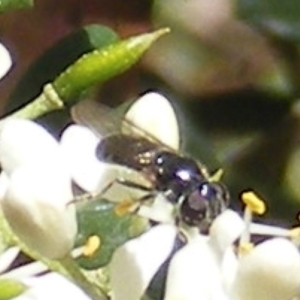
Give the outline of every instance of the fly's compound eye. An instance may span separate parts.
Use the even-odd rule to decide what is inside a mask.
[[[216,182],[206,182],[199,185],[198,188],[188,195],[183,201],[180,207],[180,217],[182,221],[188,225],[193,226],[197,226],[202,231],[207,231],[212,221],[228,206],[229,202],[229,194],[227,189],[222,183]]]

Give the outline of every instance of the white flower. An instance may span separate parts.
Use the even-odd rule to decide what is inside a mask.
[[[109,268],[112,288],[111,295],[113,300],[140,300],[158,270],[171,254],[176,238],[182,230],[188,241],[171,259],[168,270],[164,300],[245,300],[272,300],[292,300],[300,295],[300,256],[295,245],[290,241],[286,230],[253,224],[248,213],[242,220],[234,211],[228,210],[217,217],[212,224],[208,236],[198,234],[197,230],[178,228],[172,223],[174,210],[165,200],[156,198],[152,207],[141,205],[139,214],[159,222],[167,222],[154,227],[139,237],[126,243],[115,251]],[[126,116],[130,121],[170,147],[176,150],[179,144],[178,126],[174,112],[167,100],[158,94],[150,93],[135,102],[129,110]],[[85,169],[86,174],[97,174],[93,177],[80,175],[80,170],[73,171],[74,177],[80,186],[90,191],[101,190],[103,186],[103,177],[108,182],[104,168],[104,164],[97,161],[96,166],[104,172],[100,175],[95,171],[89,173],[89,168]],[[90,143],[85,143],[87,158],[89,165],[93,165],[97,144],[101,137],[93,136]],[[250,244],[250,233],[276,235],[285,237],[271,239],[256,246]],[[235,243],[238,239],[241,248],[248,245],[252,245],[253,249],[244,254],[241,250],[236,251]],[[133,190],[125,188],[118,196],[120,201],[126,199],[125,193]],[[70,164],[77,162],[81,155],[79,149],[75,156],[70,158]],[[126,133],[126,125],[121,129]],[[84,166],[83,160],[79,165]],[[83,133],[87,136],[92,133]],[[111,177],[119,175],[115,173]],[[276,251],[270,250],[275,247]],[[139,130],[135,133],[140,134]]]
[[[172,259],[169,268],[166,288],[165,299],[218,299],[215,295],[225,295],[221,284],[222,274],[220,266],[223,264],[224,254],[228,251],[232,251],[231,245],[244,228],[244,224],[237,214],[232,211],[228,210],[216,219],[213,225],[213,233],[209,237],[196,234],[189,236],[189,242],[180,250],[175,255]],[[158,225],[141,236],[128,242],[124,245],[117,249],[113,256],[110,266],[110,272],[112,288],[112,299],[117,300],[121,299],[125,300],[129,299],[133,300],[138,299],[144,294],[152,278],[159,268],[169,256],[173,248],[176,236],[178,231],[174,225]]]
[[[268,240],[256,246],[246,254],[236,256],[234,243],[245,227],[244,221],[233,211],[227,210],[213,222],[209,236],[198,235],[192,236],[185,246],[176,253],[171,260],[168,270],[164,300],[180,299],[185,300],[233,300],[253,300],[257,299],[264,300],[291,300],[300,295],[300,256],[297,248],[289,239],[277,238]],[[170,254],[175,240],[174,229],[171,225],[158,225],[141,236],[128,242],[116,250],[111,262],[110,271],[113,300],[138,300],[145,292],[152,278]]]
[[[231,290],[232,299],[237,299],[250,300],[254,299],[273,300],[291,299],[300,294],[300,258],[299,251],[296,246],[286,239],[280,238],[274,238],[257,245],[254,250],[247,254],[242,256],[239,260],[239,265],[237,271],[236,277]]]
[[[175,227],[170,225],[159,225],[141,236],[126,243],[126,246],[119,247],[115,252],[111,263],[110,274],[112,290],[112,299],[121,299],[125,300],[130,299],[140,299],[147,287],[150,281],[160,266],[167,258],[171,254],[177,231]],[[159,246],[157,243],[159,240]]]
[[[12,61],[10,55],[8,51],[1,42],[0,45],[0,79],[4,77],[7,73],[11,67],[12,63]]]
[[[74,204],[69,203],[73,200],[70,174],[65,164],[62,152],[59,145],[51,135],[42,127],[31,121],[19,119],[10,119],[0,122],[0,163],[3,168],[1,194],[1,207],[6,218],[14,232],[29,246],[43,255],[50,258],[60,258],[67,254],[72,248],[77,230],[76,215]]]

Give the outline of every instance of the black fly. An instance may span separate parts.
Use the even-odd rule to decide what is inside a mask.
[[[82,124],[90,128],[95,133],[100,136],[100,141],[97,148],[96,155],[99,160],[108,163],[117,164],[139,172],[149,183],[151,187],[144,187],[137,183],[123,180],[120,177],[117,182],[126,186],[143,190],[147,192],[145,199],[152,198],[159,193],[163,193],[166,199],[172,203],[178,205],[178,216],[181,221],[192,226],[197,226],[205,232],[213,220],[217,216],[228,206],[229,200],[229,194],[225,185],[220,182],[211,181],[207,170],[205,166],[188,157],[182,155],[140,128],[130,120],[110,109],[92,100],[88,100],[81,102],[74,107],[72,111],[73,118],[77,123]]]

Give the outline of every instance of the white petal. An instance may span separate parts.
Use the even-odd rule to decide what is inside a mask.
[[[7,175],[3,171],[0,175],[0,202],[1,202],[5,195],[8,187],[9,179]]]
[[[13,299],[16,300],[54,300],[52,299],[61,300],[67,299],[80,300],[90,300],[90,298],[80,289],[74,284],[62,276],[58,274],[54,273],[50,273],[39,277],[24,279],[22,282],[30,287],[25,293]],[[99,298],[99,300],[104,300],[104,298]]]
[[[166,98],[159,94],[154,92],[151,92],[146,94],[137,100],[130,108],[125,117],[131,121],[140,128],[149,133],[162,142],[167,145],[174,149],[178,149],[180,141],[179,140],[179,133],[178,122],[174,111],[170,103]]]
[[[235,279],[238,267],[238,259],[236,255],[234,247],[228,247],[228,248],[223,254],[220,264],[220,268],[222,275],[222,285],[224,289],[224,291],[228,294],[231,289],[233,283]]]
[[[141,175],[136,172],[132,172],[127,168],[111,164],[103,163],[96,158],[96,148],[99,142],[99,138],[94,135],[88,128],[78,125],[70,125],[64,132],[61,138],[61,145],[62,151],[73,179],[81,188],[88,192],[94,193],[101,192],[111,183],[116,179],[128,180],[145,185],[146,183],[142,181]],[[111,201],[118,202],[128,199],[133,199],[140,198],[144,193],[131,188],[125,187],[116,183],[103,195],[106,198]]]
[[[41,166],[28,166],[16,169],[11,175],[7,193],[1,204],[4,214],[15,233],[29,246],[49,258],[58,258],[63,256],[71,250],[77,230],[76,217],[75,208],[73,204],[69,204],[73,197],[71,189],[71,179],[62,169],[53,166],[53,168]]]
[[[40,274],[49,271],[49,268],[43,263],[39,261],[34,261],[34,262],[22,265],[21,267],[14,268],[8,271],[3,274],[1,274],[1,278],[3,278],[19,280]]]
[[[269,240],[258,245],[249,253],[241,257],[235,283],[234,283],[232,291],[233,299],[252,300],[260,299],[261,300],[274,300],[291,299],[300,294],[300,255],[298,249],[288,240],[281,238],[278,238]]]
[[[144,293],[153,276],[170,254],[173,248],[176,235],[176,227],[169,225],[158,225],[139,237],[128,242],[124,245],[117,249],[113,256],[110,267],[110,273],[112,292],[112,300],[139,300]]]
[[[41,164],[46,163],[51,160],[57,160],[59,156],[59,147],[56,141],[43,127],[32,121],[20,119],[8,119],[0,122],[0,162],[4,171],[9,174],[18,167],[27,164],[34,163]]]
[[[221,279],[219,269],[212,250],[206,239],[200,236],[193,240],[176,253],[174,257],[171,261],[168,273],[166,289],[164,300],[173,300],[177,299],[184,300],[198,300],[227,299],[221,287]]]
[[[20,253],[20,249],[17,247],[11,247],[3,253],[1,253],[0,258],[0,273],[1,273],[7,269],[12,263],[16,258],[19,253]]]
[[[70,125],[63,133],[60,143],[69,169],[74,180],[80,187],[89,192],[94,192],[101,189],[101,185],[105,186],[109,182],[115,178],[115,174],[108,175],[109,170],[106,164],[100,162],[96,156],[96,148],[99,142],[99,138],[94,135],[88,128],[78,125]]]
[[[11,57],[8,51],[3,45],[4,44],[0,43],[0,79],[4,77],[11,67],[12,63]]]
[[[233,210],[227,209],[220,215],[215,219],[211,226],[209,236],[210,234],[211,241],[221,252],[225,251],[228,247],[232,245],[236,239],[240,236],[244,229],[245,225],[243,219],[235,212]]]
[[[168,201],[164,196],[163,194],[159,193],[155,198],[153,202],[150,206],[148,205],[142,205],[139,210],[137,214],[141,216],[157,222],[163,223],[167,223],[171,224],[174,223],[174,208],[173,204]]]

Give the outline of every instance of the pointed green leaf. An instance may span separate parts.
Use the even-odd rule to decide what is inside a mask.
[[[9,279],[1,279],[0,282],[0,300],[7,300],[12,299],[23,293],[28,288],[23,284],[15,280]]]
[[[101,83],[124,72],[137,62],[144,53],[160,36],[168,32],[168,29],[162,29],[152,33],[144,34],[126,39],[112,44],[104,48],[85,54],[65,71],[54,81],[53,85],[58,95],[65,100],[69,99],[77,95],[84,90],[98,83]]]
[[[141,233],[146,228],[146,222],[136,215],[126,214],[120,216],[115,213],[115,204],[102,200],[93,200],[81,207],[78,211],[78,216],[79,232],[77,241],[77,245],[84,245],[89,237],[96,234],[100,239],[100,246],[99,248],[92,257],[80,257],[78,260],[79,264],[84,268],[89,269],[95,269],[106,265],[110,261],[113,251],[119,246],[125,243],[129,239],[134,237]]]
[[[22,78],[17,84],[10,96],[9,102],[6,108],[6,111],[11,111],[30,101],[39,95],[43,86],[47,83],[51,82],[73,62],[85,53],[108,45],[118,40],[117,34],[109,28],[98,24],[90,24],[64,37],[50,48],[30,66]]]

